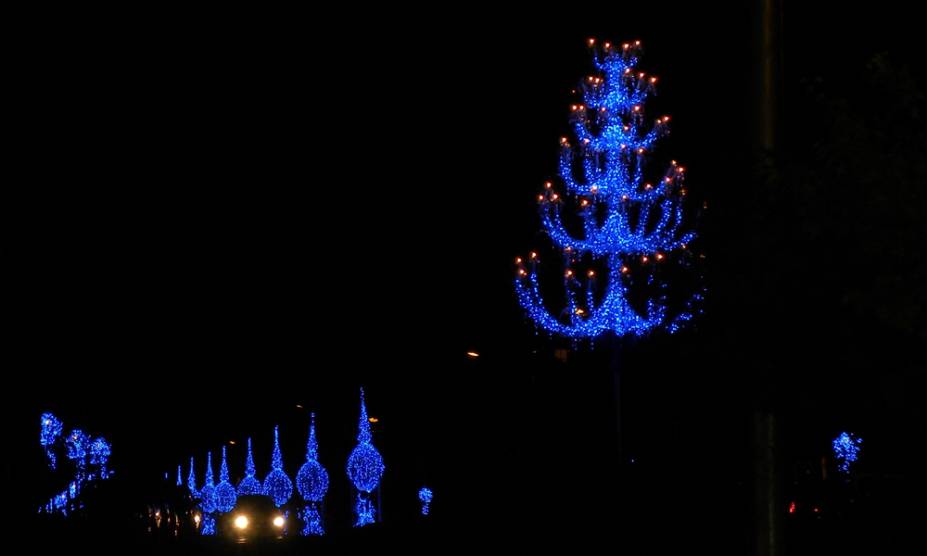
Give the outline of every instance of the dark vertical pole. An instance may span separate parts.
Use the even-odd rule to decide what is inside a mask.
[[[760,369],[755,369],[760,393],[757,397],[758,408],[753,415],[754,526],[754,553],[758,556],[778,556],[783,553],[782,532],[783,506],[780,497],[781,479],[779,465],[780,453],[774,395],[766,400],[776,390],[774,382],[776,375],[774,369]],[[782,55],[781,33],[783,0],[758,0],[756,5],[755,48],[757,92],[757,119],[756,150],[759,166],[767,170],[776,174],[782,117],[780,92]],[[759,184],[769,180],[756,180]]]
[[[754,445],[753,449],[754,469],[755,530],[756,534],[755,552],[756,556],[775,556],[782,553],[781,542],[781,522],[783,509],[780,504],[779,482],[777,428],[775,416],[771,411],[760,410],[754,413]]]

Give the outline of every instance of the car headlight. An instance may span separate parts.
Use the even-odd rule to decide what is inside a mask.
[[[249,522],[248,518],[244,515],[240,515],[235,518],[234,523],[235,527],[239,529],[244,529],[248,527]]]
[[[280,516],[278,516],[273,519],[273,522],[272,522],[274,526],[279,528],[284,526],[285,522],[285,521],[284,517]]]

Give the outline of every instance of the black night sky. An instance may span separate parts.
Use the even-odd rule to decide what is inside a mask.
[[[791,1],[782,9],[779,150],[766,159],[756,153],[758,13],[753,6],[587,3],[544,14],[504,14],[472,7],[424,13],[392,7],[359,14],[170,13],[24,16],[7,78],[13,124],[6,235],[7,317],[4,414],[13,443],[5,458],[5,482],[17,484],[7,512],[30,511],[53,492],[36,437],[39,413],[52,410],[66,422],[112,439],[114,465],[144,501],[160,474],[231,441],[232,474],[240,474],[243,438],[254,435],[258,470],[267,469],[272,426],[280,422],[288,471],[303,462],[308,409],[318,414],[322,457],[332,477],[332,515],[349,514],[343,467],[355,435],[358,386],[365,386],[379,446],[388,463],[385,502],[398,515],[416,503],[410,496],[423,482],[433,484],[449,527],[532,546],[560,540],[574,547],[615,534],[621,546],[711,546],[715,552],[752,553],[754,413],[769,410],[779,418],[784,497],[803,495],[792,480],[828,452],[830,440],[843,430],[857,431],[866,441],[864,471],[875,486],[854,519],[871,526],[870,549],[914,526],[909,490],[922,485],[926,302],[924,65],[915,47],[922,23],[897,8],[836,3],[810,8]],[[513,258],[544,244],[533,196],[556,171],[558,138],[568,132],[570,89],[591,70],[585,38],[644,41],[643,69],[661,78],[652,111],[673,115],[673,133],[660,147],[687,165],[692,196],[708,203],[698,247],[705,256],[709,299],[704,316],[686,332],[628,343],[622,350],[622,464],[615,452],[615,416],[607,342],[558,362],[551,352],[570,345],[534,334],[512,292]],[[844,519],[795,547],[796,529],[787,530],[788,554],[830,545],[856,522]]]

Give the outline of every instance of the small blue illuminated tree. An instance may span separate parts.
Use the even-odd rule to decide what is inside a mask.
[[[293,488],[292,482],[283,470],[283,465],[282,454],[279,446],[278,427],[275,425],[274,434],[274,447],[273,449],[271,471],[265,479],[263,486],[263,494],[272,498],[276,506],[279,507],[287,503],[292,494]]]
[[[302,497],[307,503],[302,512],[302,518],[305,526],[301,532],[302,536],[324,535],[324,529],[320,513],[320,506],[328,488],[329,479],[327,471],[318,461],[318,443],[316,438],[315,421],[315,412],[311,413],[309,436],[307,442],[306,462],[302,466],[298,472],[296,478],[297,489]]]
[[[204,484],[200,492],[201,506],[204,514],[210,514],[216,511],[216,495],[215,490],[213,470],[211,462],[211,451],[207,453],[207,463]]]
[[[111,454],[111,448],[108,442],[102,437],[97,437],[90,445],[89,451],[90,457],[90,464],[98,466],[100,479],[107,479],[109,475],[107,468],[108,459]],[[179,481],[179,473],[178,478]]]
[[[45,413],[41,415],[40,443],[45,451],[51,469],[55,471],[57,464],[57,458],[54,450],[54,446],[60,438],[63,431],[63,424],[56,416],[51,413]]]
[[[79,429],[74,429],[66,439],[67,453],[67,457],[75,463],[77,473],[76,480],[79,487],[86,478],[86,470],[88,453],[90,446],[91,440],[89,435]]]
[[[547,182],[538,197],[543,230],[563,256],[563,286],[566,296],[566,308],[559,314],[549,312],[539,289],[537,252],[516,259],[517,275],[514,286],[521,306],[540,329],[574,339],[592,339],[609,333],[617,337],[642,336],[658,328],[673,333],[691,319],[703,296],[701,289],[670,304],[665,280],[670,262],[688,266],[692,257],[687,246],[696,236],[684,223],[684,168],[673,161],[655,184],[645,179],[645,166],[657,140],[668,132],[668,116],[645,121],[644,102],[654,91],[656,79],[636,70],[641,42],[614,47],[606,42],[600,50],[590,38],[596,74],[582,82],[583,103],[573,105],[571,119],[577,142],[574,147],[566,136],[561,139],[559,182],[566,193],[559,193],[553,182]],[[562,218],[567,200],[576,208],[577,217],[572,221]],[[583,176],[580,180],[573,167],[578,167]]]
[[[421,514],[425,516],[429,515],[430,511],[430,505],[433,498],[433,494],[430,488],[426,487],[422,487],[419,492],[418,495],[419,500],[422,504],[421,509]]]
[[[832,442],[832,447],[837,463],[838,470],[844,473],[849,473],[851,466],[858,458],[862,440],[851,433],[843,432]]]
[[[355,504],[355,527],[361,527],[376,521],[376,515],[370,494],[377,488],[385,468],[383,458],[373,445],[369,420],[367,414],[363,388],[360,388],[360,413],[358,427],[357,444],[349,456],[347,464],[347,473],[349,478],[357,491],[357,498]]]
[[[235,506],[237,499],[236,489],[229,483],[229,475],[226,456],[226,447],[222,446],[222,460],[220,470],[220,483],[215,487],[216,504],[217,510],[223,513],[231,511]]]
[[[179,463],[177,467],[176,486],[181,487],[183,486],[182,475],[182,467]]]
[[[198,498],[200,495],[199,491],[196,485],[196,480],[194,464],[194,459],[191,455],[190,460],[190,468],[187,481],[187,486],[193,498]]]
[[[256,479],[256,470],[253,458],[251,440],[250,436],[247,440],[247,451],[245,469],[245,476],[238,485],[238,496],[251,495],[258,495],[263,494],[263,488],[260,480]]]

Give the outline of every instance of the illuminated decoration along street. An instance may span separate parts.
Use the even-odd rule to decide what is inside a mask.
[[[211,460],[211,451],[207,453],[207,463],[204,484],[200,492],[201,508],[205,514],[210,514],[216,511],[216,497],[213,470]]]
[[[282,454],[279,445],[278,426],[274,427],[274,445],[272,457],[271,471],[264,480],[263,487],[263,494],[272,498],[276,506],[279,507],[287,503],[292,494],[293,488],[292,482],[283,470],[283,465]]]
[[[851,433],[843,432],[832,442],[832,446],[835,457],[837,461],[837,466],[840,471],[844,473],[849,473],[852,464],[858,460],[862,440]]]
[[[357,498],[355,504],[355,526],[359,527],[376,522],[375,510],[371,499],[371,493],[377,487],[385,469],[382,457],[373,445],[369,419],[367,414],[363,387],[360,391],[360,413],[358,427],[357,444],[349,456],[347,464],[347,475],[357,491]]]
[[[306,536],[312,536],[323,535],[324,533],[319,507],[328,489],[329,478],[327,471],[318,461],[318,442],[316,437],[315,420],[315,413],[311,413],[309,433],[307,443],[306,461],[301,467],[296,476],[297,489],[302,497],[307,503],[303,509],[302,516],[304,527],[300,534]]]
[[[40,442],[45,451],[51,469],[55,471],[57,464],[57,459],[53,447],[60,438],[63,431],[63,424],[56,416],[51,413],[44,413],[41,417]]]
[[[188,476],[187,482],[187,486],[189,490],[192,497],[197,499],[200,495],[199,490],[197,489],[194,463],[194,459],[191,455],[190,460],[190,470]]]
[[[215,489],[216,509],[223,513],[231,511],[234,507],[237,501],[237,495],[235,487],[230,484],[228,468],[226,456],[226,447],[222,446],[222,460],[220,468],[220,481]]]
[[[581,83],[583,102],[571,106],[576,145],[562,137],[558,181],[565,190],[562,194],[552,181],[546,182],[538,198],[543,229],[562,256],[566,308],[560,313],[550,313],[541,294],[538,276],[540,261],[537,251],[516,259],[515,289],[521,306],[540,329],[574,339],[592,339],[609,333],[618,336],[642,336],[659,328],[675,333],[699,311],[704,295],[702,288],[672,304],[669,299],[665,268],[674,263],[689,268],[694,257],[688,249],[696,234],[685,225],[683,208],[687,190],[684,182],[685,168],[673,161],[659,179],[652,183],[645,178],[645,166],[658,140],[668,133],[669,116],[645,119],[644,103],[654,90],[657,79],[636,69],[640,50],[640,41],[619,46],[606,43],[600,48],[590,39],[596,73]],[[576,207],[576,223],[563,219],[565,204]],[[632,296],[632,286],[640,291],[641,296]]]
[[[252,451],[251,437],[247,438],[247,452],[245,466],[245,476],[240,482],[238,486],[238,496],[251,495],[258,495],[263,494],[263,488],[260,480],[256,478],[256,471]]]
[[[425,516],[429,515],[430,511],[430,505],[433,498],[433,494],[431,489],[427,487],[422,487],[418,493],[418,498],[422,505],[421,510],[421,514]]]

